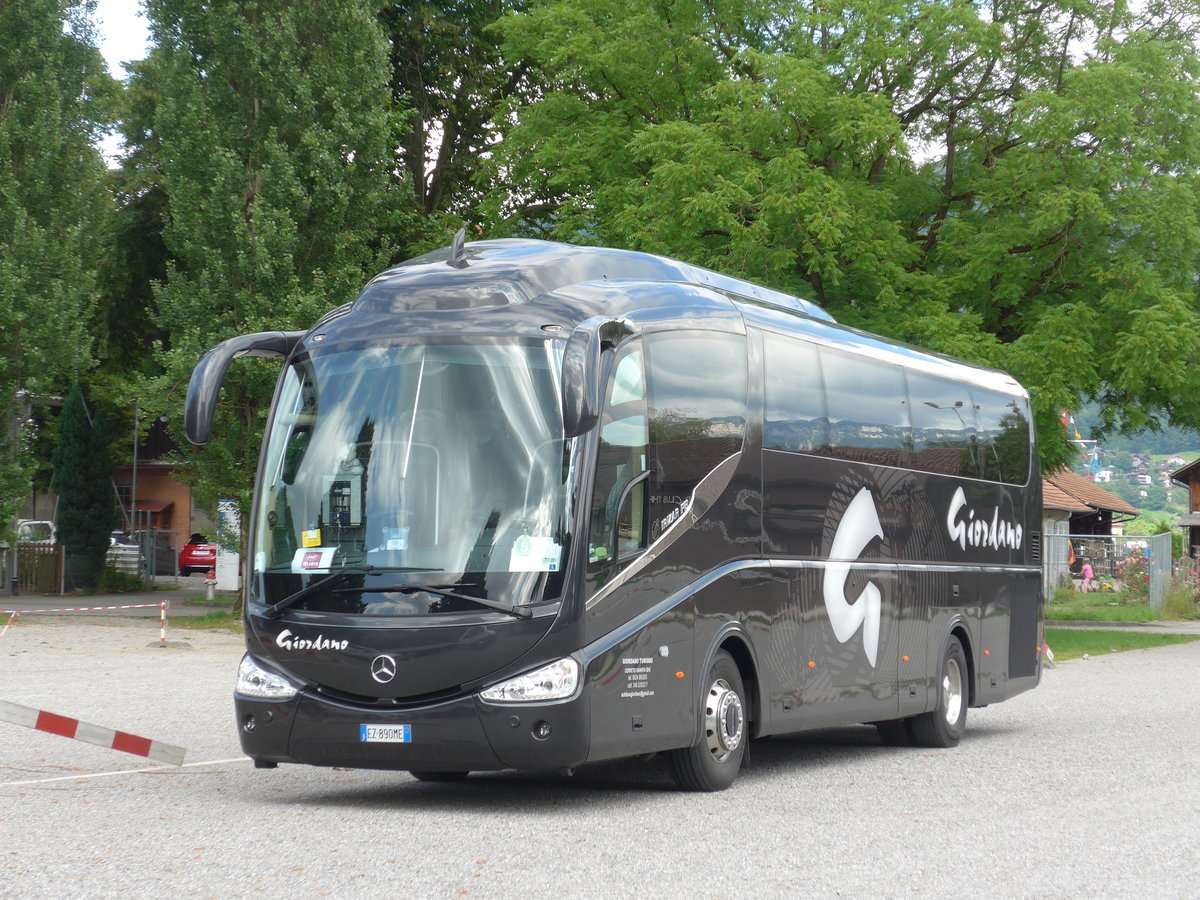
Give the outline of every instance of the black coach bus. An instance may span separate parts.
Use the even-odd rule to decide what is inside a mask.
[[[841,724],[873,723],[885,743],[948,747],[960,741],[969,706],[986,706],[1037,685],[1041,672],[1040,487],[1027,393],[1010,377],[844,327],[811,303],[675,261],[639,253],[520,240],[461,243],[397,266],[372,279],[358,299],[329,313],[308,331],[249,334],[220,343],[198,363],[189,389],[186,424],[190,441],[207,442],[223,376],[234,358],[255,354],[283,359],[258,472],[245,599],[246,651],[234,698],[243,749],[262,768],[283,762],[406,770],[425,780],[447,780],[484,770],[570,768],[593,761],[668,751],[676,779],[685,789],[718,790],[732,784],[751,738]]]

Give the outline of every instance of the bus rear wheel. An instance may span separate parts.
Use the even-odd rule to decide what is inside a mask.
[[[949,748],[958,744],[965,730],[969,697],[968,674],[965,653],[958,637],[950,636],[943,653],[940,677],[937,684],[938,702],[934,710],[911,718],[911,727],[915,743],[923,747]]]
[[[700,708],[701,736],[694,746],[672,751],[670,757],[672,772],[676,783],[684,790],[713,792],[726,789],[733,783],[741,767],[749,738],[744,685],[737,665],[726,651],[718,651],[706,677],[707,686]]]

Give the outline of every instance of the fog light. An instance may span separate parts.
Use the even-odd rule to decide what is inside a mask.
[[[533,737],[538,740],[547,740],[551,735],[552,730],[550,724],[544,720],[536,723],[532,730]]]
[[[243,725],[243,731],[248,734],[255,731],[257,723],[254,715],[247,715],[244,720]]]

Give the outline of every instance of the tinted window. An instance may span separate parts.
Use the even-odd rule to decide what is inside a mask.
[[[908,452],[912,446],[912,432],[903,370],[867,357],[852,355],[822,348],[819,352],[825,384],[830,434],[831,455],[879,464],[909,466]],[[844,449],[865,449],[867,453],[839,452]]]
[[[764,447],[770,449],[811,452],[830,441],[824,392],[816,348],[812,345],[768,334],[764,338],[765,370],[765,418]]]
[[[976,420],[971,389],[966,385],[922,373],[909,371],[907,375],[914,434],[914,468],[935,473],[973,477],[978,475],[977,457]]]
[[[853,461],[1020,484],[1027,483],[1030,469],[1030,420],[1027,400],[836,350],[764,332],[764,449],[795,451]]]
[[[974,392],[981,433],[981,477],[1023,485],[1028,480],[1030,448],[1030,428],[1026,402],[1022,399],[976,388]]]
[[[646,340],[649,369],[650,441],[655,449],[655,484],[686,493],[723,460],[741,449],[745,429],[747,369],[745,339],[738,335],[678,332],[653,335]]]

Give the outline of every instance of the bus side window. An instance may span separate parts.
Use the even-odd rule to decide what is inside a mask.
[[[812,452],[829,444],[829,421],[826,409],[823,381],[816,346],[803,341],[791,340],[767,332],[764,336],[765,370],[765,426],[763,444],[765,449],[799,452]]]
[[[968,477],[979,477],[978,458],[978,440],[975,409],[970,388],[966,385],[920,372],[908,371],[907,377],[914,427],[914,468],[939,474]]]
[[[630,488],[630,484],[646,472],[648,435],[644,364],[640,345],[633,343],[619,350],[601,419],[600,443],[592,499],[588,575],[593,578],[611,569],[613,557],[619,560],[645,548],[647,486],[644,477]]]
[[[742,449],[746,421],[747,363],[746,339],[743,335],[686,331],[672,331],[653,334],[646,338],[649,386],[650,436],[655,502],[651,511],[653,523],[678,514],[696,486],[720,463]]]
[[[1024,399],[977,388],[974,393],[981,431],[982,459],[981,477],[1021,485],[1028,481],[1030,449],[1030,426]]]

